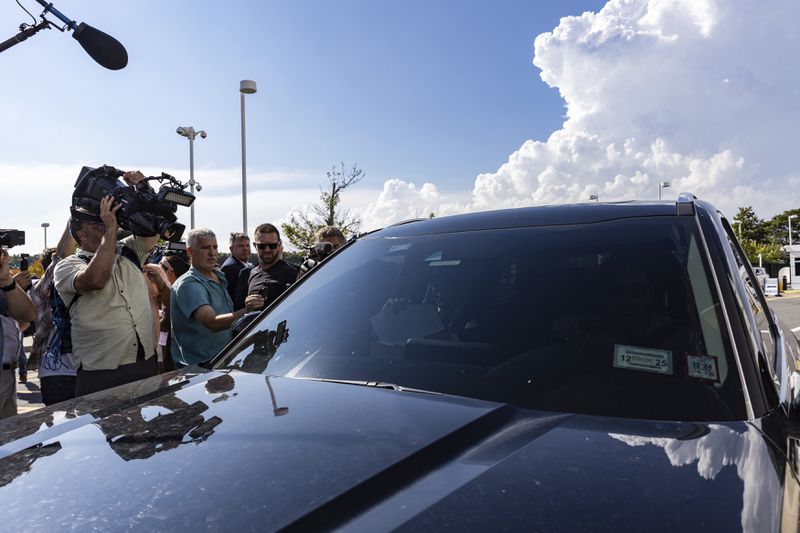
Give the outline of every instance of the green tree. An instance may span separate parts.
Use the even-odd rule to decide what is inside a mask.
[[[766,242],[768,233],[768,229],[765,221],[758,217],[751,206],[740,207],[738,213],[734,218],[736,234],[740,241],[749,240],[757,242]]]
[[[795,214],[799,215],[795,220],[798,224],[792,224],[793,242],[795,242],[800,233],[800,209],[788,210],[774,216],[767,222],[758,217],[750,206],[740,208],[734,220],[734,229],[751,264],[758,264],[758,255],[761,254],[763,261],[769,263],[781,263],[786,261],[788,255],[781,248],[788,244],[788,217]]]
[[[753,240],[746,239],[739,242],[741,245],[751,264],[757,266],[759,265],[758,257],[761,253],[763,263],[778,263],[783,261],[785,255],[780,246],[769,242],[764,242],[760,243]]]
[[[798,215],[798,217],[792,220],[792,244],[800,244],[800,209],[791,209],[778,214],[771,218],[766,224],[769,242],[773,243],[779,246],[788,245],[788,235],[789,225],[788,218],[792,215]]]
[[[311,205],[309,209],[290,214],[289,221],[281,224],[281,229],[284,235],[294,247],[302,249],[314,245],[316,231],[323,226],[334,226],[341,230],[346,236],[357,231],[361,224],[360,219],[346,210],[341,209],[341,194],[344,190],[361,181],[365,176],[365,172],[355,164],[348,170],[342,162],[339,168],[334,164],[326,174],[328,181],[326,188],[320,188],[320,202]]]

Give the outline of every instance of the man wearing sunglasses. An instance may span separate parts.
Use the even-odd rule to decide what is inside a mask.
[[[283,249],[278,228],[270,223],[266,223],[258,226],[255,231],[253,242],[260,263],[254,267],[242,269],[238,278],[234,308],[239,309],[246,306],[250,308],[261,309],[276,299],[297,279],[298,269],[282,259]]]

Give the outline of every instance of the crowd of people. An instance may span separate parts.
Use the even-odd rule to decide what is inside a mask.
[[[258,261],[251,265],[251,238],[244,233],[231,233],[229,242],[230,256],[218,267],[220,254],[216,234],[206,227],[187,231],[185,253],[165,253],[154,259],[158,236],[128,235],[121,239],[116,212],[120,207],[109,195],[100,202],[99,214],[73,208],[66,228],[56,248],[45,250],[40,259],[44,274],[34,284],[27,270],[11,276],[8,251],[0,249],[0,345],[3,366],[0,375],[0,419],[17,414],[16,373],[26,361],[22,334],[33,324],[33,340],[28,365],[38,365],[43,404],[48,405],[213,359],[230,340],[238,322],[246,321],[281,295],[306,271],[284,260],[280,231],[269,222],[256,226],[252,241]],[[317,240],[335,251],[346,243],[343,233],[334,227],[323,227],[317,234]],[[129,184],[135,184],[145,176],[133,170],[122,177]],[[20,382],[26,373],[19,371]]]

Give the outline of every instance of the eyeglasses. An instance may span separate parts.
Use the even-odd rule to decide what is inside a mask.
[[[279,240],[278,242],[274,243],[253,243],[256,248],[260,250],[263,250],[268,247],[269,249],[274,250],[281,244]]]

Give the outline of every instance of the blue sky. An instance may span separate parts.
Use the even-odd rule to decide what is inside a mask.
[[[329,166],[341,161],[364,168],[368,178],[345,193],[344,206],[360,214],[366,230],[415,216],[553,203],[584,202],[594,193],[604,200],[655,199],[661,180],[674,183],[664,198],[689,190],[732,214],[740,205],[752,205],[763,218],[794,207],[800,195],[800,159],[795,148],[800,61],[794,52],[800,44],[800,5],[794,0],[775,0],[767,10],[758,0],[599,0],[417,1],[138,1],[61,0],[54,5],[73,19],[86,22],[118,38],[127,48],[131,62],[123,71],[107,71],[95,63],[69,35],[47,30],[0,54],[0,177],[5,187],[0,226],[27,230],[30,252],[42,249],[40,222],[51,222],[51,236],[64,224],[73,183],[81,166],[106,163],[155,175],[164,170],[188,181],[188,142],[174,132],[179,125],[207,130],[208,138],[195,143],[196,180],[204,185],[196,203],[197,226],[209,226],[220,235],[241,229],[239,80],[256,80],[259,91],[247,97],[249,231],[260,222],[278,222],[316,200]],[[12,36],[29,17],[11,0],[0,2],[0,40]],[[35,14],[41,12],[34,0],[19,0]],[[180,210],[180,220],[188,224],[188,210]]]
[[[411,180],[436,179],[442,189],[462,187],[480,172],[494,170],[525,138],[544,138],[563,122],[563,104],[556,91],[543,84],[532,62],[534,36],[557,25],[560,17],[598,8],[603,2],[391,2],[357,1],[325,2],[154,2],[82,2],[63,0],[55,6],[77,21],[85,21],[117,37],[128,49],[130,65],[120,72],[107,71],[94,63],[68,34],[46,31],[0,55],[3,83],[2,112],[14,124],[2,133],[3,158],[18,161],[101,161],[162,167],[185,167],[188,149],[174,131],[179,124],[205,129],[210,137],[196,145],[195,165],[227,167],[240,164],[238,80],[249,78],[258,82],[259,93],[247,97],[248,168],[302,171],[324,177],[324,171],[337,161],[357,162],[376,184],[393,175]],[[27,18],[14,2],[5,1],[0,9],[6,35]],[[37,15],[31,0],[22,3]]]

